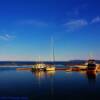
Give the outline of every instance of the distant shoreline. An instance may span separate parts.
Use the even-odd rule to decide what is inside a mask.
[[[0,66],[31,66],[37,63],[39,63],[41,62],[35,61],[0,61]],[[83,64],[88,60],[71,60],[69,61],[54,61],[56,62],[50,61],[40,61],[42,62],[40,63],[50,64],[63,65],[67,65],[65,66],[70,65],[72,65],[70,66],[79,64]],[[100,64],[100,60],[96,60],[96,63]]]

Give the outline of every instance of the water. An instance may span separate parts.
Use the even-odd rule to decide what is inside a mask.
[[[93,100],[99,97],[100,97],[100,75],[99,73],[95,73],[91,74],[91,75],[84,72],[70,72],[60,71],[42,72],[34,72],[36,73],[29,71],[17,71],[14,69],[8,69],[10,70],[5,69],[1,70],[0,68],[0,100],[3,98],[11,98],[8,100],[13,100],[17,98],[17,100],[38,100],[57,100],[74,100],[72,99],[79,100],[84,100],[88,98],[89,99],[93,99]]]

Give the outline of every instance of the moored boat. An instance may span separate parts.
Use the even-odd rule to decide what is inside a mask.
[[[32,66],[32,68],[33,71],[38,71],[45,70],[46,66],[47,68],[46,64],[40,63],[38,63]]]
[[[68,69],[67,67],[65,71],[67,72],[71,72],[72,70],[72,68],[70,66]]]
[[[89,59],[87,63],[87,72],[95,72],[97,69],[96,63],[94,59]]]
[[[46,67],[46,71],[55,71],[55,66],[51,65],[53,66],[48,66]]]

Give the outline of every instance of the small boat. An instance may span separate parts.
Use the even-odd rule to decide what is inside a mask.
[[[68,69],[67,67],[65,71],[67,72],[71,72],[72,70],[72,68],[70,66]]]
[[[97,68],[96,63],[94,59],[89,59],[87,65],[87,72],[93,72],[97,70]]]
[[[85,70],[87,69],[87,65],[83,64],[85,65],[76,65],[79,69],[84,71]]]
[[[75,65],[78,67],[76,68],[74,66],[73,71],[74,69],[74,67],[76,71],[77,68],[77,70],[84,71],[89,71],[87,72],[91,71],[89,72],[96,71],[97,71],[97,65],[94,59],[89,59],[85,64],[79,65]]]
[[[55,71],[55,66],[51,65],[53,66],[48,66],[46,67],[46,71]]]
[[[38,63],[32,66],[32,68],[33,71],[38,71],[45,70],[46,66],[47,65],[42,63]]]

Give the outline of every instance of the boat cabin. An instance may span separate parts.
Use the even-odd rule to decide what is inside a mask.
[[[89,59],[87,63],[87,70],[96,70],[96,63],[94,59]]]

